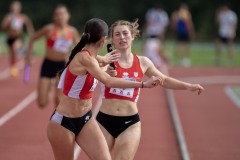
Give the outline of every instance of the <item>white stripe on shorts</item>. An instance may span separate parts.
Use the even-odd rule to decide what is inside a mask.
[[[55,111],[55,112],[52,117],[51,120],[61,125],[62,119],[63,119],[63,115],[62,115],[59,113]]]

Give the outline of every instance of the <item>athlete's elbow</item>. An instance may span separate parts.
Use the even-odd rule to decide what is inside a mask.
[[[106,79],[104,83],[105,86],[109,88],[114,87],[114,85],[112,77],[110,77]]]

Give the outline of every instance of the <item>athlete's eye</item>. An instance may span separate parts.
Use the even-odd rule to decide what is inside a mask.
[[[121,35],[118,33],[113,34],[116,36],[117,36]]]

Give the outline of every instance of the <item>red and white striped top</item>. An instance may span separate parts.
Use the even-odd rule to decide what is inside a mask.
[[[131,101],[136,102],[138,101],[140,92],[140,88],[109,88],[102,84],[102,94],[103,98],[108,99],[118,99],[127,100]],[[143,74],[138,57],[134,54],[133,55],[134,58],[132,66],[129,68],[122,68],[117,61],[115,64],[117,72],[117,78],[121,78],[127,80],[139,82],[141,82],[143,77]]]
[[[96,87],[98,82],[98,80],[94,78],[91,74],[88,73],[84,75],[74,75],[74,74],[70,72],[69,67],[67,67],[62,74],[59,81],[58,88],[62,88],[65,95],[72,98],[83,99],[87,99],[92,98],[92,93]],[[86,51],[91,55],[89,51],[85,50]]]

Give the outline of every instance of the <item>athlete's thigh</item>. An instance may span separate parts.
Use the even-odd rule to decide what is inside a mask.
[[[52,147],[54,153],[55,159],[56,160],[73,160],[74,156],[74,149],[75,137],[74,133],[54,122],[50,121],[47,128],[47,132],[48,138]]]
[[[109,150],[111,151],[114,143],[114,139],[110,133],[99,123],[98,124],[107,142]]]
[[[128,128],[115,139],[115,143],[112,152],[113,150],[114,159],[117,160],[133,160],[136,152],[138,148],[140,140],[141,134],[141,122],[139,122],[133,125]]]
[[[19,50],[23,44],[23,40],[22,42],[21,38],[18,38],[18,40],[17,38],[13,44],[13,49],[15,54],[16,53],[18,49]]]
[[[59,104],[61,96],[62,96],[62,89],[59,89],[58,87],[59,79],[57,78],[55,78],[53,82],[54,86],[54,96],[55,106],[57,106]]]
[[[91,159],[96,160],[109,160],[111,159],[107,144],[103,134],[102,133],[95,119],[93,118],[91,118],[85,125],[82,129],[79,134],[76,138],[76,141],[79,145],[85,152],[89,157]]]
[[[39,79],[38,86],[38,99],[40,102],[41,103],[46,103],[48,101],[48,97],[51,86],[51,79],[49,78],[42,77]]]

